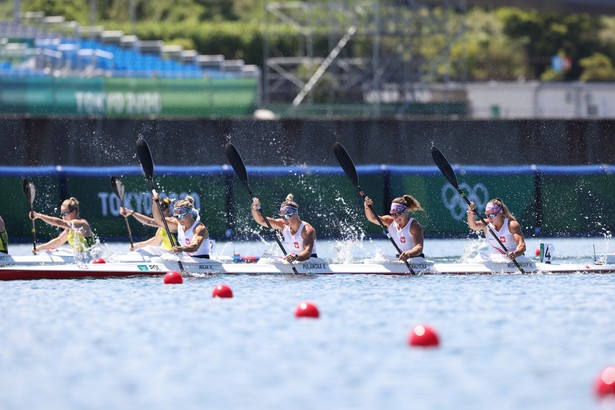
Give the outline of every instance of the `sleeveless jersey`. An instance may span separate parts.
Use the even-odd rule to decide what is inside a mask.
[[[0,233],[0,252],[4,253],[8,253],[8,235],[6,230]]]
[[[68,229],[67,241],[76,252],[82,252],[95,245],[95,241],[94,236],[86,237],[78,233],[73,229]]]
[[[194,230],[201,222],[197,220],[188,230],[184,231],[184,230],[181,224],[178,224],[178,231],[177,236],[178,242],[180,246],[190,245],[192,238],[194,235]],[[208,239],[203,240],[197,251],[187,254],[193,256],[200,256],[209,255],[210,244],[209,237]]]
[[[289,253],[297,254],[301,252],[304,247],[303,240],[301,234],[305,227],[305,222],[302,221],[300,226],[295,234],[293,235],[290,230],[289,226],[284,226],[282,233],[287,249]],[[317,254],[316,247],[316,241],[315,239],[312,250],[311,254]]]
[[[160,245],[161,249],[169,251],[172,249],[172,242],[168,234],[167,233],[166,229],[162,228],[159,228],[162,239],[162,241]],[[172,232],[171,235],[173,235]]]
[[[413,241],[412,236],[410,232],[410,227],[415,218],[410,217],[410,218],[406,225],[400,230],[395,221],[389,227],[389,232],[391,236],[394,240],[402,252],[412,249],[415,245]]]
[[[502,243],[506,248],[508,252],[512,252],[517,248],[517,244],[509,230],[509,218],[505,217],[503,225],[499,231],[494,227],[492,223],[489,223],[489,226],[494,232]],[[489,231],[487,228],[485,232],[487,242],[489,243],[495,252],[502,254],[505,253],[497,241]]]

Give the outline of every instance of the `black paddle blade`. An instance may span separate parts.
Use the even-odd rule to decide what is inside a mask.
[[[123,183],[119,178],[112,176],[111,179],[111,186],[113,190],[116,195],[120,200],[123,204],[125,188]]]
[[[455,189],[459,190],[459,185],[455,174],[450,164],[441,151],[434,146],[432,146],[431,151],[433,160],[442,173]]]
[[[227,143],[224,149],[227,157],[238,178],[239,178],[247,189],[251,196],[252,196],[248,181],[248,176],[246,168],[244,163],[240,155],[237,150],[232,143]]]
[[[23,190],[26,197],[31,207],[32,207],[34,201],[35,195],[35,187],[33,183],[29,180],[24,178],[23,183]]]
[[[359,187],[359,180],[356,168],[351,158],[342,144],[337,141],[334,145],[334,153],[338,162],[348,177],[356,187]]]
[[[136,142],[137,153],[143,170],[147,179],[150,181],[153,179],[154,170],[154,166],[152,157],[151,152],[147,143],[144,138],[138,138]]]

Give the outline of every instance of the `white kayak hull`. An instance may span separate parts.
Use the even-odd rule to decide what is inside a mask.
[[[262,259],[256,263],[230,263],[212,260],[181,257],[185,276],[206,276],[218,274],[271,275],[286,275],[293,274],[292,266],[301,274],[320,275],[343,274],[398,275],[410,275],[405,264],[397,261],[364,260],[363,263],[329,263],[320,259],[311,259],[301,263],[289,264],[276,259]],[[108,277],[151,276],[161,276],[170,271],[181,271],[177,259],[164,258],[160,257],[145,261],[92,264],[65,264],[6,266],[0,267],[0,280],[63,279]],[[489,261],[462,263],[436,263],[416,257],[411,264],[414,272],[420,275],[466,275],[523,274],[512,262],[502,261]],[[526,274],[590,274],[615,273],[615,264],[594,263],[590,264],[556,264],[536,263],[529,259],[519,262]]]

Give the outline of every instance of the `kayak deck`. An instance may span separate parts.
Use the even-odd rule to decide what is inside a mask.
[[[379,261],[367,259],[360,263],[329,263],[320,259],[311,259],[301,263],[289,264],[276,259],[262,259],[255,263],[229,263],[213,260],[201,260],[188,257],[181,257],[186,276],[205,276],[219,274],[242,275],[264,275],[293,274],[292,266],[301,274],[331,275],[335,274],[402,275],[410,275],[405,264],[398,261]],[[0,280],[64,279],[125,277],[136,276],[161,276],[170,271],[180,271],[178,260],[165,260],[161,258],[154,258],[150,261],[145,261],[87,264],[65,264],[11,265],[0,267]],[[436,263],[418,258],[411,263],[414,272],[420,275],[473,275],[522,274],[511,261],[491,261],[456,263]],[[526,274],[605,274],[615,273],[615,264],[594,263],[590,264],[567,263],[557,264],[537,263],[529,259],[520,263]]]

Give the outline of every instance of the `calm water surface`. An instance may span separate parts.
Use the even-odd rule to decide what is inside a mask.
[[[615,364],[615,275],[441,276],[401,277],[336,275],[315,277],[233,276],[188,279],[181,285],[164,285],[161,278],[20,281],[0,282],[0,409],[248,409],[615,409],[612,403],[600,403],[593,396],[593,383],[601,368]],[[590,260],[594,245],[599,253],[609,246],[602,239],[549,240],[566,260]],[[436,349],[418,349],[407,346],[408,332],[420,322],[432,325],[440,334],[441,346]],[[459,258],[469,241],[430,241],[428,254],[435,259]],[[320,320],[294,319],[294,307],[305,300],[316,302],[321,312]],[[214,286],[226,282],[234,291],[234,299],[218,300],[210,297]],[[350,250],[351,254],[388,251],[386,242],[378,241]],[[347,250],[332,242],[321,244],[320,253],[329,258]],[[260,244],[240,245],[234,250],[254,254],[267,246]],[[26,254],[30,247],[23,245],[11,248],[16,253]],[[528,248],[532,254],[539,242],[530,240]],[[110,245],[111,250],[123,250],[126,245]],[[232,253],[232,246],[219,245],[223,251]]]

